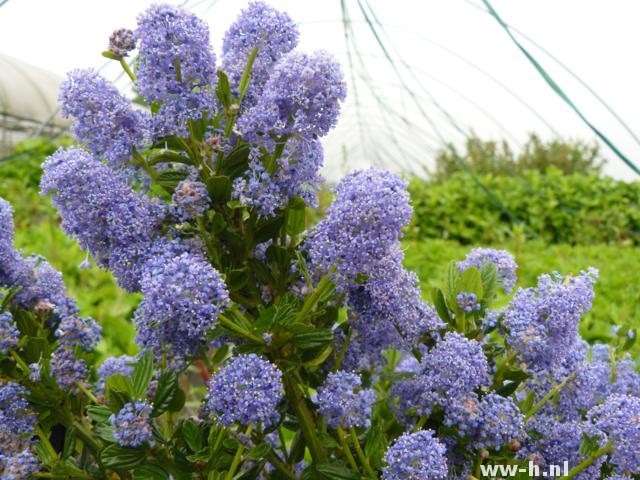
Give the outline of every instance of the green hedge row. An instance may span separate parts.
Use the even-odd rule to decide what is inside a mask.
[[[487,175],[473,178],[469,173],[455,173],[446,182],[430,183],[414,178],[409,185],[415,212],[409,235],[410,238],[432,238],[453,239],[465,244],[480,243],[486,244],[503,242],[511,236],[514,230],[523,230],[527,237],[543,240],[549,243],[588,244],[607,243],[625,243],[640,244],[640,182],[624,182],[605,177],[577,174],[566,175],[555,169],[549,169],[544,173],[528,171],[515,176],[499,176]]]

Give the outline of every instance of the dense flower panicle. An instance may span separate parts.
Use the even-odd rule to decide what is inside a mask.
[[[611,388],[612,393],[617,393],[623,395],[632,395],[640,398],[640,372],[638,372],[635,362],[629,357],[625,357],[619,361],[616,366],[616,371],[615,380]]]
[[[89,372],[88,368],[84,360],[76,358],[73,351],[67,347],[61,346],[53,354],[51,358],[51,374],[60,388],[66,391],[74,393],[78,393],[78,383],[85,382]]]
[[[76,315],[72,315],[62,319],[55,333],[59,344],[71,348],[78,346],[88,352],[92,351],[97,345],[100,339],[102,332],[102,328],[91,318],[82,318]]]
[[[362,380],[358,374],[339,371],[328,375],[323,385],[317,389],[318,412],[325,416],[328,425],[333,428],[342,427],[346,428],[357,427],[369,428],[370,424],[372,406],[376,399],[375,392],[369,388],[362,388]]]
[[[121,28],[113,31],[109,38],[108,50],[119,57],[125,57],[129,55],[127,54],[136,48],[136,40],[134,32],[132,30],[125,28]]]
[[[251,70],[250,82],[243,100],[243,106],[253,106],[262,93],[264,87],[275,64],[281,57],[295,48],[298,42],[299,33],[297,26],[287,13],[278,11],[260,0],[249,3],[248,7],[242,10],[236,20],[225,33],[222,48],[222,69],[227,75],[235,95],[239,94],[238,89],[250,55],[253,49],[258,49]]]
[[[324,51],[308,54],[292,51],[282,57],[274,67],[256,104],[245,112],[238,120],[238,128],[246,140],[253,141],[259,138],[267,138],[271,135],[282,136],[294,135],[307,139],[312,139],[326,135],[336,124],[340,109],[340,103],[346,99],[346,87],[340,66],[330,54]]]
[[[185,179],[178,184],[173,194],[172,199],[176,206],[177,212],[179,217],[184,220],[191,219],[195,219],[202,216],[209,207],[211,202],[209,196],[206,185],[198,181],[189,179]]]
[[[19,331],[13,320],[13,315],[9,312],[0,313],[0,353],[6,355],[11,350],[16,348],[19,342],[21,336]]]
[[[161,102],[160,110],[153,117],[155,136],[164,136],[172,134],[188,135],[187,121],[201,118],[205,112],[213,110],[216,79],[215,57],[209,39],[209,30],[206,22],[182,8],[166,4],[155,4],[138,17],[138,27],[135,33],[139,41],[139,57],[136,84],[138,91],[149,102]]]
[[[432,412],[433,408],[442,402],[440,397],[435,391],[428,377],[424,375],[418,374],[412,378],[395,382],[393,385],[391,393],[391,407],[398,420],[405,425],[413,425],[419,416],[427,416]]]
[[[494,393],[490,393],[481,399],[479,404],[480,416],[478,428],[475,437],[475,445],[479,448],[486,448],[498,450],[511,441],[519,438],[522,434],[523,423],[524,417],[517,406],[511,398],[505,397]]]
[[[392,444],[385,455],[384,459],[387,465],[383,468],[382,479],[387,480],[427,480],[444,479],[447,475],[447,468],[446,447],[434,435],[433,430],[423,430],[413,433],[405,433]]]
[[[611,461],[615,466],[615,472],[620,473],[628,472],[634,474],[640,473],[640,398],[628,395],[614,394],[608,397],[606,401],[590,410],[587,415],[588,420],[598,429],[605,433],[613,444],[613,450],[611,454]]]
[[[145,266],[140,283],[144,298],[135,313],[134,319],[137,329],[136,341],[143,349],[151,348],[158,356],[168,349],[173,357],[188,358],[197,354],[202,346],[207,344],[206,333],[215,326],[218,314],[225,310],[229,305],[228,291],[218,271],[214,269],[202,254],[186,251],[176,253],[169,249],[150,257]]]
[[[405,181],[395,174],[374,168],[353,172],[342,179],[336,189],[336,198],[328,209],[326,218],[319,222],[308,241],[307,248],[313,265],[328,271],[335,265],[337,272],[352,282],[358,274],[368,274],[372,267],[388,254],[402,236],[402,228],[409,222],[412,213]]]
[[[34,426],[37,420],[31,409],[26,397],[28,393],[26,389],[17,383],[0,380],[0,438],[5,434],[20,437],[25,437],[34,434]],[[0,441],[0,446],[4,445],[1,439]],[[4,449],[0,447],[0,454]]]
[[[269,426],[279,419],[279,415],[276,409],[283,396],[282,374],[276,366],[255,354],[246,354],[231,358],[220,370],[212,376],[209,384],[208,409],[222,425],[228,426],[236,422],[245,426],[261,423],[263,427]]]
[[[41,465],[36,455],[30,449],[26,449],[10,455],[0,453],[0,480],[22,480],[28,478],[32,475],[40,470]]]
[[[506,293],[509,294],[517,282],[516,271],[518,267],[512,254],[503,250],[480,248],[474,248],[466,255],[465,260],[458,262],[458,267],[461,272],[471,267],[481,269],[484,264],[491,263],[495,265],[499,279]]]
[[[434,346],[423,358],[423,372],[429,379],[435,390],[446,399],[453,398],[462,398],[475,389],[488,383],[489,377],[489,365],[480,343],[475,340],[470,340],[458,333],[448,332],[441,341]]]
[[[323,164],[324,154],[320,140],[304,140],[292,138],[288,140],[281,155],[276,160],[275,171],[269,172],[263,163],[262,154],[259,148],[252,148],[250,152],[250,162],[246,177],[238,177],[234,182],[233,196],[241,201],[244,205],[256,207],[261,215],[265,217],[273,216],[277,210],[286,207],[290,199],[297,195],[303,199],[308,207],[317,207],[317,192],[323,180],[319,172]]]
[[[477,296],[473,293],[465,292],[461,292],[457,295],[456,300],[460,309],[464,312],[469,313],[480,310],[481,306],[478,301]]]
[[[30,256],[22,261],[22,274],[16,284],[22,286],[21,290],[17,293],[15,300],[25,308],[29,309],[38,306],[39,303],[44,302],[49,305],[53,313],[59,318],[77,313],[78,308],[74,300],[67,295],[66,287],[63,281],[61,273],[56,270],[43,258],[39,256]]]
[[[128,377],[132,375],[136,361],[133,357],[126,355],[122,355],[117,357],[108,357],[97,369],[97,371],[99,378],[98,382],[96,386],[99,391],[104,391],[106,379],[112,375],[119,374]]]
[[[114,436],[119,445],[127,447],[138,447],[145,443],[149,443],[153,446],[153,433],[151,423],[151,419],[152,407],[148,403],[136,401],[137,402],[126,403],[118,413],[117,415],[112,414],[109,420],[114,429]]]
[[[503,312],[503,323],[508,332],[507,341],[518,353],[531,370],[544,370],[561,361],[572,348],[578,339],[578,326],[581,316],[590,309],[594,295],[593,286],[598,273],[594,268],[575,277],[565,278],[559,276],[541,275],[536,288],[519,289],[507,308]]]
[[[122,287],[130,291],[137,290],[141,268],[151,245],[152,238],[158,230],[160,220],[164,213],[162,205],[132,189],[124,175],[110,168],[86,152],[76,148],[58,150],[43,165],[44,172],[41,182],[41,190],[43,194],[54,192],[53,201],[62,218],[62,227],[67,234],[77,239],[82,247],[92,254],[99,265],[111,269]]]
[[[88,150],[98,156],[103,156],[116,168],[123,166],[132,154],[133,149],[147,145],[150,140],[150,115],[142,110],[134,110],[130,102],[109,82],[93,69],[80,69],[69,72],[67,78],[61,85],[59,100],[62,105],[62,116],[73,117],[75,121],[72,128],[74,134],[79,141],[85,144]]]
[[[587,456],[580,453],[580,446],[585,435],[597,439],[600,447],[606,443],[606,437],[602,432],[585,422],[579,421],[561,422],[551,416],[537,414],[525,424],[525,430],[531,434],[522,443],[522,447],[518,454],[520,458],[528,458],[541,467],[541,471],[552,465],[562,465],[565,460],[572,466],[580,464]],[[574,477],[578,480],[594,480],[600,478],[600,469],[606,458],[605,456],[599,458],[582,472]]]

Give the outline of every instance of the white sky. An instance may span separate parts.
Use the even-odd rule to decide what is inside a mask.
[[[404,83],[416,92],[415,99],[407,94],[381,52],[360,13],[357,0],[345,0],[351,17],[362,65],[355,74],[360,107],[356,107],[352,78],[349,73],[339,0],[271,0],[273,6],[287,11],[300,25],[302,50],[324,48],[334,53],[343,64],[350,91],[339,126],[326,140],[327,177],[335,177],[339,171],[379,163],[397,169],[420,164],[428,166],[439,143],[438,136],[416,106],[417,101],[445,139],[459,144],[463,138],[429,96],[463,129],[472,130],[484,138],[502,138],[510,134],[515,149],[533,131],[548,139],[553,134],[542,121],[510,93],[479,70],[487,72],[533,108],[563,137],[593,140],[594,135],[547,86],[494,20],[463,0],[368,0],[389,36],[383,39],[399,66]],[[640,1],[621,0],[493,0],[492,4],[506,22],[518,28],[560,59],[593,88],[640,137],[640,67],[638,61]],[[0,10],[0,52],[62,75],[71,68],[103,65],[101,54],[114,27],[134,27],[136,14],[152,2],[144,0],[9,0]],[[530,50],[595,125],[603,131],[631,160],[640,165],[640,145],[579,84],[533,46]],[[186,6],[209,22],[216,51],[227,26],[247,2],[242,0],[188,0]],[[617,178],[635,179],[632,171],[605,148],[609,161],[608,172]],[[118,65],[110,65],[104,72],[111,80],[119,77]],[[411,67],[411,73],[403,67],[396,50]],[[117,84],[126,89],[126,79],[120,78]],[[386,104],[381,109],[376,96]],[[408,118],[408,127],[400,117]]]

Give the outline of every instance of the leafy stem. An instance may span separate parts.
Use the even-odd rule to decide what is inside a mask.
[[[338,440],[341,446],[346,459],[354,471],[359,471],[357,464],[348,444],[345,437],[346,436],[344,431],[339,425],[336,430]]]
[[[575,372],[569,375],[560,383],[549,390],[542,399],[538,402],[526,413],[524,418],[525,422],[538,412],[542,407],[558,393],[570,381],[575,377]]]
[[[231,480],[235,474],[236,471],[240,463],[241,458],[244,450],[244,445],[240,442],[238,446],[231,465],[229,470],[226,475],[225,480]],[[246,435],[251,435],[252,427],[251,423],[247,428],[245,432]]]
[[[361,447],[358,437],[357,433],[353,425],[350,429],[351,436],[355,449],[360,461],[364,468],[366,472],[371,478],[371,479],[376,480],[377,476],[370,464]]]
[[[597,450],[591,454],[584,460],[579,464],[570,470],[567,475],[560,478],[560,480],[567,480],[577,475],[582,472],[603,455],[610,453],[614,449],[612,444],[610,441],[601,448]]]

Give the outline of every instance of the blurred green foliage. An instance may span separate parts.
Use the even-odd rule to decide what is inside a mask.
[[[15,242],[18,249],[22,249],[25,255],[34,253],[42,255],[58,270],[62,273],[70,295],[77,300],[82,316],[91,316],[102,326],[104,334],[99,350],[103,354],[135,353],[137,349],[134,343],[134,330],[130,319],[139,299],[137,295],[128,294],[117,286],[111,274],[94,267],[88,270],[80,270],[78,266],[86,257],[75,240],[67,237],[59,227],[59,219],[51,204],[51,198],[39,196],[39,185],[41,173],[41,163],[60,146],[68,144],[67,140],[52,142],[40,139],[35,139],[18,145],[15,152],[0,161],[0,195],[13,205],[16,228]]]
[[[467,142],[465,152],[460,152],[453,145],[437,154],[433,171],[428,172],[430,181],[435,183],[446,182],[454,173],[462,171],[471,171],[478,175],[497,175],[514,176],[530,170],[534,170],[542,173],[552,166],[565,174],[599,175],[605,162],[601,156],[597,144],[590,144],[580,141],[567,141],[560,139],[555,139],[545,142],[534,134],[530,134],[529,138],[519,154],[513,152],[506,141],[484,141],[476,137],[471,137]]]
[[[478,178],[482,185],[466,172],[456,172],[446,181],[432,184],[416,178],[409,183],[415,214],[409,234],[415,238],[435,238],[452,239],[466,244],[503,242],[509,239],[515,226],[519,225],[529,237],[552,243],[585,244],[612,243],[640,244],[640,182],[624,182],[594,175],[573,174],[567,175],[553,167],[543,173],[536,170],[529,170],[514,176],[486,174]]]

